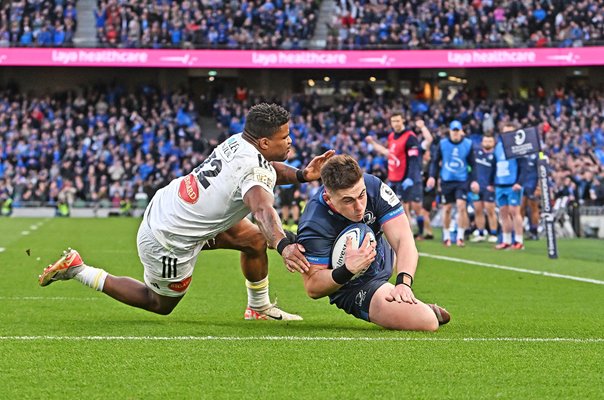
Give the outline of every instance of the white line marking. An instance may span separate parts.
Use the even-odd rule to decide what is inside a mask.
[[[79,341],[328,341],[349,341],[386,342],[506,342],[548,342],[591,343],[604,343],[604,338],[534,338],[528,337],[524,338],[520,337],[450,338],[426,337],[315,337],[293,336],[177,336],[0,336],[0,340],[7,341],[40,341],[51,340],[56,341],[60,340]]]
[[[0,253],[5,251],[6,249],[4,247],[0,247]]]
[[[22,231],[21,234],[24,235],[29,235],[30,232],[28,231]]]
[[[53,300],[66,301],[79,301],[83,300],[86,301],[95,301],[99,299],[96,297],[55,297],[33,296],[26,296],[22,297],[16,296],[12,297],[8,296],[0,296],[0,300],[12,300],[16,301],[27,300],[40,300],[44,301],[49,300],[49,301]]]
[[[30,228],[30,230],[37,230],[38,228],[38,226],[36,225],[31,225]]]
[[[563,279],[596,284],[600,285],[604,285],[604,281],[593,279],[560,274],[544,271],[531,270],[527,269],[500,265],[496,264],[486,263],[470,260],[424,253],[419,253],[420,256],[425,257],[468,264],[486,267],[517,272]]]

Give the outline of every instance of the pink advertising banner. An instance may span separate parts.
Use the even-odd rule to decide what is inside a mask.
[[[0,48],[0,66],[90,67],[150,67],[173,68],[289,68],[340,69],[353,68],[357,69],[420,68],[462,68],[570,66],[604,65],[604,47],[586,47],[584,48],[505,49],[435,50],[329,51],[300,50],[296,51],[274,50],[163,50],[137,49],[67,49],[61,48],[49,49]]]

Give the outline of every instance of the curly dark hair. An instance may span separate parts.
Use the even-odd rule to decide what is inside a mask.
[[[326,161],[321,170],[321,178],[325,187],[331,191],[336,191],[353,187],[363,176],[363,172],[355,159],[348,155],[337,155]]]
[[[244,130],[248,134],[257,139],[265,137],[272,137],[279,129],[282,126],[288,122],[290,118],[290,113],[282,107],[276,104],[261,103],[251,107],[247,115]]]

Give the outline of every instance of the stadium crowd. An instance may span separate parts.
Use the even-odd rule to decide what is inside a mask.
[[[100,45],[107,46],[158,48],[173,48],[190,47],[239,49],[244,48],[264,49],[269,48],[300,48],[300,42],[310,39],[315,29],[318,6],[318,2],[314,0],[268,0],[260,1],[236,0],[228,2],[218,1],[209,2],[201,1],[156,2],[147,0],[139,2],[125,2],[113,0],[100,0],[94,12],[96,22],[97,38]]]
[[[218,139],[206,140],[198,123],[198,114],[193,99],[183,92],[163,93],[149,86],[142,87],[136,94],[128,94],[120,86],[87,89],[80,93],[72,92],[33,97],[22,94],[14,88],[0,91],[0,202],[10,199],[14,207],[27,204],[119,206],[124,201],[145,203],[157,190],[174,178],[188,172],[204,160],[219,141],[242,130],[243,118],[250,106],[262,100],[281,102],[292,113],[291,128],[294,150],[289,161],[295,165],[306,165],[311,157],[329,148],[355,157],[363,168],[386,181],[388,159],[374,151],[364,138],[370,135],[382,141],[391,130],[388,117],[395,110],[403,110],[409,128],[414,129],[414,120],[422,118],[433,137],[442,138],[447,135],[449,122],[456,118],[463,123],[465,134],[478,146],[484,133],[497,132],[502,123],[512,121],[522,126],[538,125],[553,168],[554,191],[559,196],[569,196],[580,204],[604,206],[604,93],[597,90],[586,91],[560,87],[549,96],[541,96],[538,88],[527,99],[505,90],[490,98],[481,85],[474,91],[462,91],[450,100],[432,102],[418,97],[404,101],[391,90],[377,95],[370,86],[355,88],[345,95],[337,96],[332,104],[324,104],[317,95],[296,95],[283,99],[266,99],[251,93],[239,98],[221,96],[214,103],[214,112],[221,135]],[[317,183],[296,188],[294,198],[297,205],[317,189]]]
[[[531,1],[509,0],[498,2],[490,0],[466,0],[453,2],[443,0],[397,1],[337,0],[333,11],[327,39],[327,49],[350,49],[390,47],[399,49],[513,47],[575,47],[600,43],[604,35],[604,4],[599,1]],[[314,33],[319,14],[319,0],[281,0],[185,1],[172,2],[98,0],[94,13],[98,46],[137,48],[218,48],[289,49],[306,48]],[[62,47],[72,45],[78,21],[75,0],[61,0],[36,2],[12,0],[4,4],[0,21],[0,46]]]
[[[5,3],[1,10],[0,19],[0,47],[18,46],[27,47],[60,47],[73,45],[73,41],[78,22],[76,6],[76,0],[34,1],[12,0]]]
[[[451,1],[441,0],[419,1],[393,1],[337,0],[327,47],[337,49],[379,48],[387,47],[411,49],[436,48],[533,47],[553,46],[558,47],[576,47],[592,44],[602,40],[604,33],[604,5],[601,1],[589,0],[580,2],[568,1],[473,0]]]

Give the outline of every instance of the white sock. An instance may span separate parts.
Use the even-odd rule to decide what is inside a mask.
[[[511,244],[512,242],[512,233],[503,233],[503,243],[507,244]]]
[[[84,265],[82,270],[78,274],[74,276],[74,280],[75,279],[83,284],[92,288],[98,291],[102,291],[104,286],[105,281],[108,275],[108,273],[102,269],[97,268],[90,266]]]
[[[444,229],[443,227],[443,241],[450,240],[450,233],[449,229]]]
[[[257,282],[251,282],[246,279],[246,284],[248,295],[248,306],[253,309],[260,310],[267,308],[270,304],[269,293],[269,286],[268,275],[267,277]]]
[[[523,235],[515,235],[515,239],[516,243],[524,244],[523,243]]]

